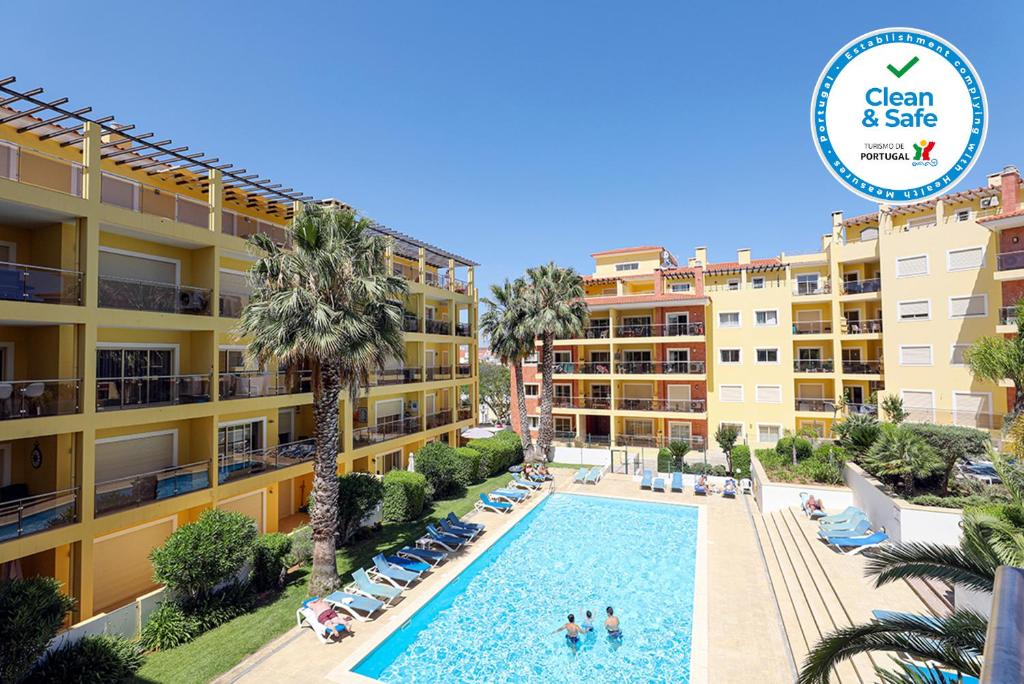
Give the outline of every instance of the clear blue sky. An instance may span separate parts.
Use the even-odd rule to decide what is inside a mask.
[[[808,111],[811,90],[827,58],[854,36],[882,26],[916,26],[951,39],[973,61],[987,88],[991,120],[985,152],[960,188],[982,184],[985,174],[1010,163],[1024,166],[1024,143],[1019,39],[1024,7],[1008,0],[982,6],[980,14],[968,2],[800,3],[717,3],[649,2],[416,0],[407,2],[333,2],[15,3],[4,7],[3,71],[18,76],[20,86],[36,87],[130,122],[317,196],[338,196],[383,223],[479,261],[478,282],[490,283],[548,258],[589,272],[591,251],[634,244],[662,244],[684,258],[695,245],[708,245],[712,259],[730,259],[738,247],[752,247],[756,256],[813,250],[834,209],[858,214],[871,206],[841,188],[823,168],[810,141]],[[778,177],[797,182],[800,194],[778,194],[771,184]]]

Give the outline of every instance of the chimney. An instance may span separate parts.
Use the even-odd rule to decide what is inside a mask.
[[[743,264],[749,264],[751,260],[751,252],[750,248],[742,248],[737,250],[737,262],[742,265]]]
[[[1005,213],[1015,211],[1018,206],[1018,201],[1020,181],[1020,175],[1016,166],[1005,166],[1000,176],[1000,190],[1001,194],[1000,201],[1001,206],[1000,213]]]
[[[695,256],[694,258],[698,264],[703,266],[707,265],[707,247],[699,247],[695,249]]]

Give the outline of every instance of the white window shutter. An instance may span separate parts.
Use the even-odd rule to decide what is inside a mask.
[[[913,318],[927,316],[929,313],[929,303],[926,299],[921,301],[899,302],[899,318]]]
[[[907,345],[900,348],[900,364],[906,366],[928,366],[932,365],[932,351],[931,347],[922,345],[916,346]]]
[[[782,399],[781,396],[781,386],[761,385],[756,386],[756,403],[780,403]]]
[[[970,295],[972,296],[954,297],[950,299],[950,316],[954,318],[967,317],[983,316],[987,314],[986,298],[982,295]]]
[[[743,402],[743,389],[742,385],[720,385],[720,400],[723,402]]]
[[[948,269],[952,271],[956,270],[977,269],[982,267],[983,257],[983,247],[972,247],[963,249],[951,250],[948,255]]]
[[[928,273],[928,262],[926,254],[920,256],[897,258],[896,265],[897,277],[907,277],[925,275]]]

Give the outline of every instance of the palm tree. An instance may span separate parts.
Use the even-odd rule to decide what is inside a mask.
[[[925,477],[943,468],[943,461],[936,451],[919,436],[907,427],[902,425],[886,424],[883,428],[881,434],[865,455],[864,462],[873,474],[885,476],[902,476],[904,495],[913,496],[915,477]]]
[[[530,326],[534,335],[542,340],[542,379],[538,450],[546,458],[553,436],[552,406],[553,402],[553,347],[555,338],[572,338],[581,335],[588,316],[581,276],[573,269],[560,267],[553,262],[526,270],[529,281],[527,305]]]
[[[370,375],[383,370],[389,359],[404,357],[402,296],[408,291],[404,280],[392,275],[385,258],[389,239],[367,229],[373,224],[346,208],[334,208],[310,203],[297,215],[288,230],[290,245],[281,249],[263,234],[250,237],[251,248],[260,256],[249,272],[252,293],[241,315],[236,334],[249,338],[248,353],[263,366],[276,359],[281,365],[306,367],[312,371],[314,430],[316,446],[311,523],[314,546],[310,591],[317,596],[336,589],[339,583],[335,560],[338,505],[337,465],[339,429],[339,400],[344,390],[354,400],[360,388],[367,387]]]
[[[523,380],[523,360],[533,352],[534,337],[527,324],[526,312],[523,306],[526,284],[522,277],[512,281],[506,280],[501,284],[492,284],[490,289],[492,298],[482,298],[488,309],[481,317],[480,326],[482,331],[488,337],[491,351],[504,364],[512,366],[516,389],[521,441],[525,453],[530,453],[532,447]]]
[[[1024,297],[1015,305],[1015,320],[1017,327],[1017,334],[1009,337],[997,336],[989,336],[978,339],[964,353],[964,358],[973,376],[977,379],[997,383],[1008,378],[1013,384],[1015,389],[1012,415],[1015,416],[1024,411]]]

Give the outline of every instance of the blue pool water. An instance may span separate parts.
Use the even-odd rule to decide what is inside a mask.
[[[453,682],[519,683],[564,682],[689,682],[689,676],[697,532],[697,508],[555,493],[530,513],[353,669],[356,673],[386,682],[409,684]],[[583,639],[575,652],[561,634],[552,634],[572,611],[581,623],[586,609],[593,611],[598,632]],[[621,644],[610,643],[603,631],[604,608],[611,604],[620,618],[624,634]]]

